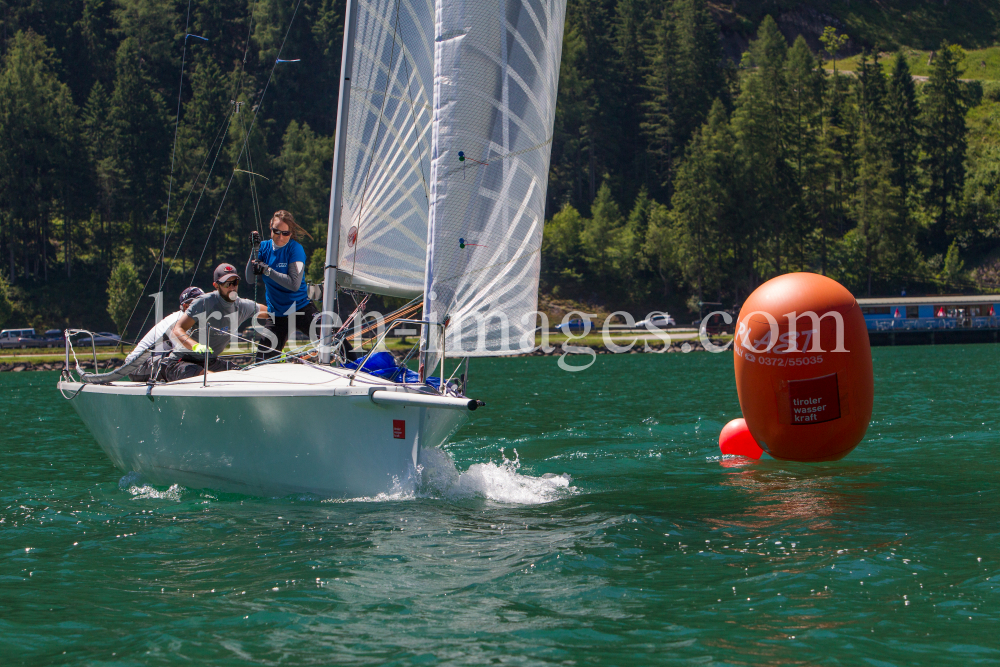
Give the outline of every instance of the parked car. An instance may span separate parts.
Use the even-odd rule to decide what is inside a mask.
[[[59,329],[51,329],[44,332],[44,337],[47,342],[47,347],[60,347],[64,346],[65,337],[64,335],[64,331]]]
[[[636,323],[636,328],[647,329],[655,328],[662,329],[676,325],[675,320],[667,313],[659,313],[657,314],[653,314],[648,318]]]
[[[34,328],[26,328],[22,329],[11,329],[0,331],[0,349],[39,347],[45,346],[44,339],[40,336],[36,336]]]
[[[93,346],[116,346],[121,342],[121,338],[113,333],[105,332],[99,332],[94,335]],[[73,342],[74,346],[91,346],[91,336],[87,334],[80,334]]]
[[[573,331],[584,331],[586,328],[585,320],[577,318],[578,319],[572,319],[567,322],[561,323],[555,326],[554,329],[559,332],[564,334]]]

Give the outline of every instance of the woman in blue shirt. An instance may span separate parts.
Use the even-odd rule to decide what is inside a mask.
[[[289,336],[290,326],[309,335],[312,322],[320,313],[307,296],[307,284],[304,279],[307,255],[298,240],[304,236],[312,237],[296,223],[291,213],[283,209],[274,213],[270,222],[270,239],[260,243],[258,259],[251,258],[246,267],[246,279],[249,284],[255,284],[257,275],[262,276],[265,287],[267,307],[273,318],[264,328],[273,334],[274,340],[266,335],[259,341],[256,356],[257,362],[280,355]]]

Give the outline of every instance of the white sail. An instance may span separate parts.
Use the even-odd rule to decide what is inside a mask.
[[[566,0],[436,0],[433,149],[425,295],[428,317],[433,321],[447,321],[446,356],[492,356],[524,352],[533,348],[546,189],[554,119]],[[429,371],[439,358],[440,335],[430,335],[424,360]]]
[[[338,264],[338,284],[381,294],[413,297],[423,292],[430,175],[433,58],[434,0],[359,0],[346,141],[344,189]]]

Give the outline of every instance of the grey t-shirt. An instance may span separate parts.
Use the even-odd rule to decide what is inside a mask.
[[[258,305],[253,300],[238,298],[233,303],[222,298],[216,290],[195,300],[187,310],[187,315],[194,319],[196,323],[188,332],[195,342],[208,345],[212,350],[211,359],[222,354],[240,325],[259,311]],[[182,346],[175,346],[168,358],[200,361],[205,358],[201,355],[193,353]],[[207,339],[201,330],[205,323],[210,327]]]

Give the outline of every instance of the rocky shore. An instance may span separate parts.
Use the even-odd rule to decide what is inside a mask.
[[[614,352],[602,345],[581,345],[577,343],[560,343],[547,350],[539,348],[530,353],[516,356],[558,356],[567,352],[563,347],[589,348],[599,355],[614,354],[670,353],[679,353],[702,352],[706,351],[704,346],[699,342],[695,341],[691,342],[672,343],[665,350],[663,345],[649,344],[649,350],[641,341],[626,352]],[[711,344],[722,347],[726,346],[729,341],[720,339],[710,339]]]

